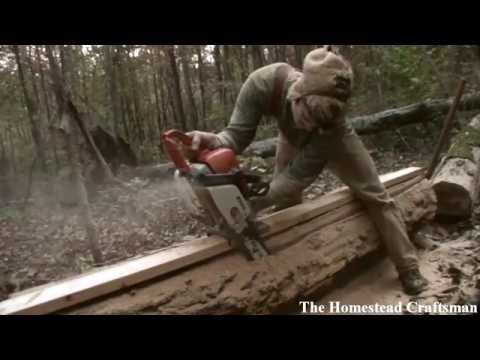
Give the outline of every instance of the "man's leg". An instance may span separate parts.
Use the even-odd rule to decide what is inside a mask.
[[[266,197],[255,199],[251,202],[256,212],[274,205],[278,208],[286,202],[290,207],[301,201],[301,196],[304,190],[311,185],[322,171],[327,163],[325,150],[329,148],[325,144],[325,139],[316,132],[311,135],[309,143],[299,151],[293,147],[286,147],[285,145],[290,146],[287,141],[280,138],[277,156],[278,162],[273,180],[270,185],[270,191]],[[293,198],[298,200],[295,201],[289,200]]]
[[[289,164],[298,154],[299,150],[290,144],[288,140],[280,130],[277,147],[275,162],[274,181],[272,184],[273,187],[277,181],[282,181],[280,175],[286,168]],[[302,201],[302,194],[303,192],[301,188],[295,188],[292,192],[279,201],[275,206],[274,211],[280,211],[287,208],[300,204]]]
[[[399,209],[384,187],[379,178],[374,162],[360,139],[350,126],[345,125],[332,136],[336,141],[330,144],[336,148],[329,150],[329,166],[354,192],[358,198],[362,200],[381,235],[389,255],[396,267],[406,290],[411,293],[419,293],[426,285],[424,279],[418,273],[418,260],[415,248],[409,239],[405,224]]]
[[[295,157],[298,154],[299,150],[289,143],[288,139],[287,139],[280,130],[277,145],[275,163],[275,167],[274,176],[276,176],[284,170],[287,166]]]

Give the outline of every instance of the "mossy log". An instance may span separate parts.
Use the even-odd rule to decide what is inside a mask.
[[[438,199],[438,209],[437,214],[444,217],[457,218],[469,218],[472,213],[473,206],[478,196],[478,189],[480,173],[480,115],[473,119],[469,126],[454,138],[450,149],[438,168],[433,178],[433,187]]]
[[[408,125],[432,122],[447,114],[454,99],[438,99],[436,100],[429,100],[399,108],[392,109],[370,115],[355,117],[349,120],[359,135],[370,135],[379,133],[385,131],[394,130]],[[273,138],[266,140],[255,142],[249,146],[244,154],[253,155],[265,158],[275,156],[277,140]],[[480,93],[469,95],[464,97],[459,105],[459,110],[467,111],[480,109]]]

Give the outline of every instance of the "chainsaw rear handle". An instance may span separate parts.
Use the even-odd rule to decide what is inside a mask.
[[[162,135],[162,139],[166,150],[172,161],[180,172],[184,174],[191,174],[191,168],[178,146],[179,143],[190,147],[192,146],[192,140],[189,136],[182,132],[177,130],[169,130]]]

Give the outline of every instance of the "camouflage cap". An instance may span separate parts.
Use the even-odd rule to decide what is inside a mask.
[[[303,97],[310,95],[317,95],[333,97],[342,101],[347,101],[352,93],[354,76],[352,68],[348,61],[337,52],[339,51],[330,45],[326,45],[321,48],[312,51],[305,57],[303,68],[303,74],[293,85],[290,91],[289,98],[293,99]]]

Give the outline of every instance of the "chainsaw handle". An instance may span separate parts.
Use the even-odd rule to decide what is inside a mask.
[[[175,141],[176,140],[184,145],[188,146],[192,146],[192,142],[193,142],[192,138],[186,134],[178,130],[170,130],[166,132],[165,132],[163,136],[164,139],[169,139],[167,140]]]
[[[179,149],[178,144],[180,143],[187,146],[192,146],[192,140],[189,136],[182,132],[177,130],[169,130],[162,135],[162,139],[166,150],[172,161],[180,172],[187,174],[191,174],[191,168],[185,158],[183,154]]]

